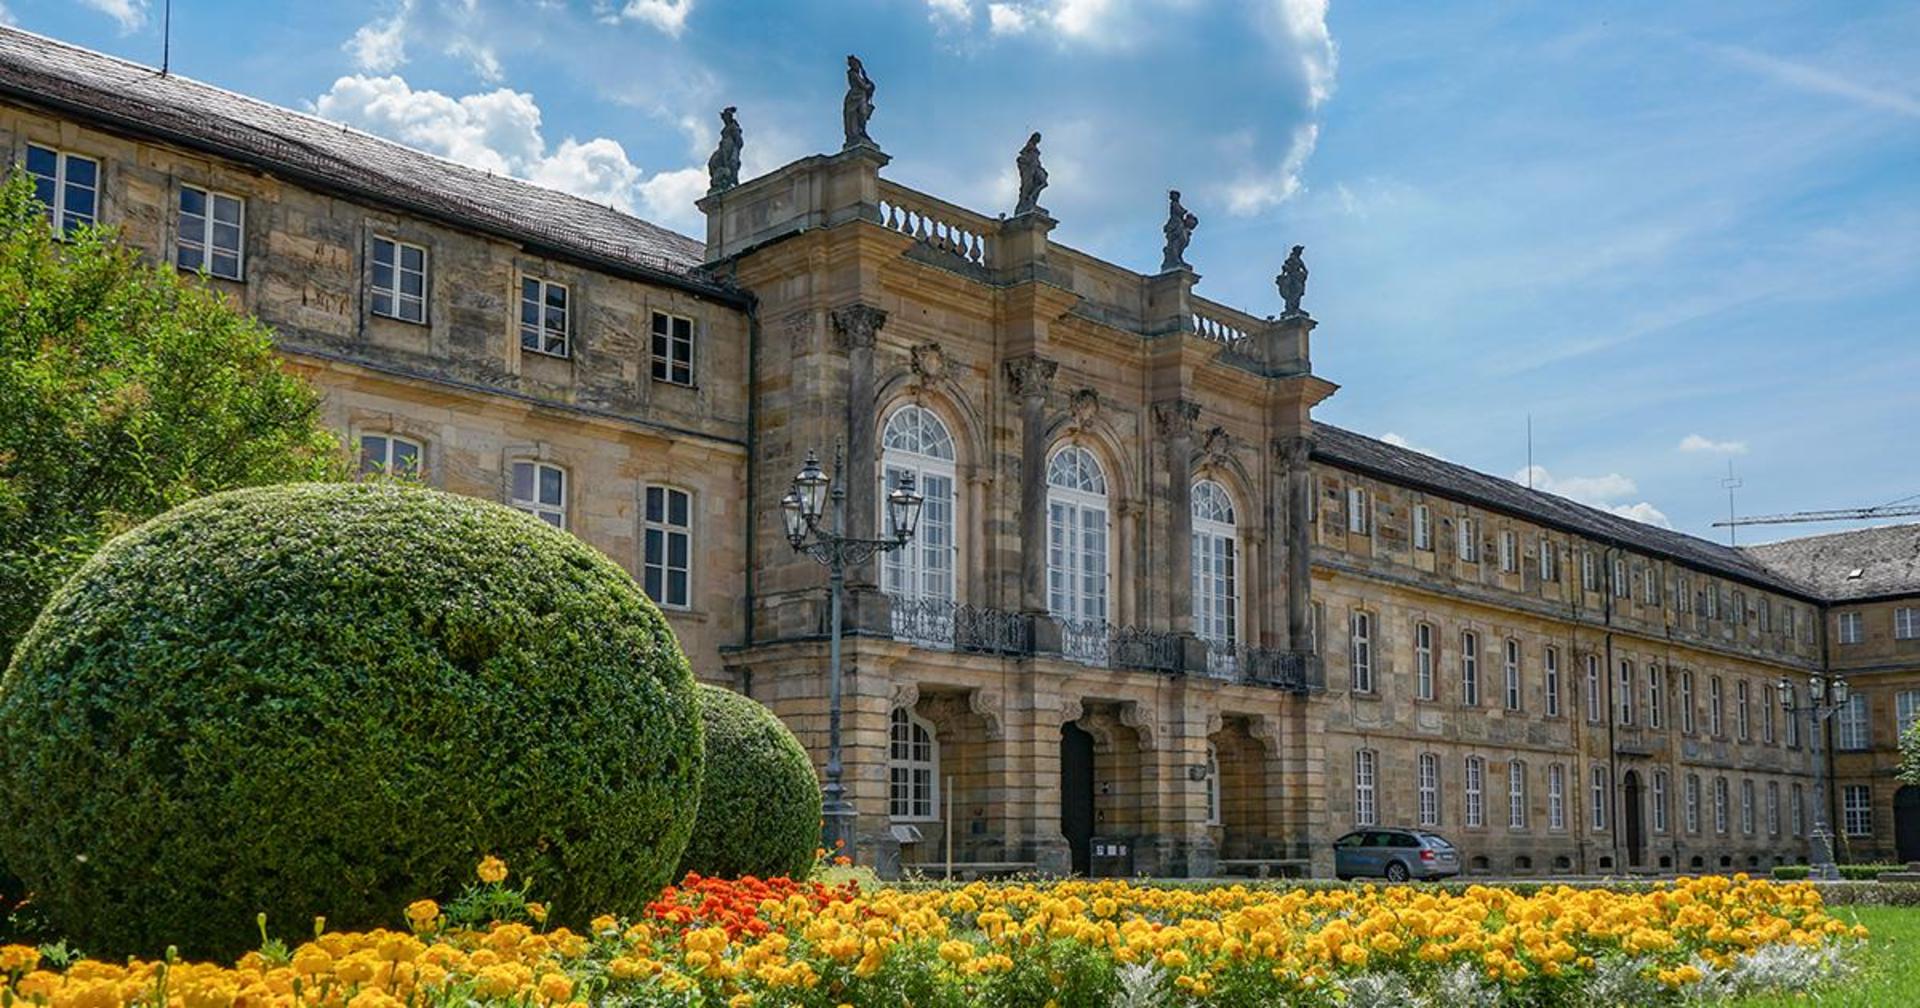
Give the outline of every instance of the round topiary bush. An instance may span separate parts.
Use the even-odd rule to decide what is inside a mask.
[[[820,839],[822,799],[819,783],[808,755],[790,730],[768,708],[738,693],[703,684],[698,692],[705,729],[706,751],[704,778],[693,834],[679,865],[680,876],[690,871],[712,877],[754,876],[804,878],[812,867]]]
[[[156,954],[172,943],[189,955],[230,955],[254,943],[257,911],[282,935],[299,936],[322,914],[331,928],[397,924],[408,899],[457,893],[484,852],[502,856],[562,921],[602,912],[637,914],[669,879],[691,830],[703,749],[692,674],[669,626],[623,570],[575,537],[501,505],[409,486],[301,484],[227,492],[185,504],[111,541],[56,593],[22,642],[0,688],[0,854],[57,927],[93,954]]]

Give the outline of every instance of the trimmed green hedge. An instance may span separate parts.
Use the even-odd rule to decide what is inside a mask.
[[[692,837],[681,860],[679,872],[731,878],[740,876],[805,878],[814,862],[821,834],[822,793],[812,763],[796,737],[770,710],[746,696],[702,683],[699,694],[705,728],[706,756],[703,787]]]
[[[638,913],[668,880],[690,834],[703,754],[693,677],[669,626],[623,570],[576,538],[499,504],[394,484],[303,484],[234,491],[189,502],[111,541],[57,592],[27,635],[0,687],[0,850],[55,926],[91,953],[156,955],[172,943],[187,955],[228,957],[257,943],[254,914],[268,912],[273,932],[298,937],[322,914],[331,928],[395,925],[408,899],[457,893],[483,853],[502,856],[564,922],[592,912]]]
[[[1842,864],[1837,866],[1842,880],[1873,881],[1883,872],[1905,871],[1904,864]],[[1777,866],[1771,870],[1772,877],[1779,880],[1803,880],[1810,877],[1810,867],[1805,865]]]

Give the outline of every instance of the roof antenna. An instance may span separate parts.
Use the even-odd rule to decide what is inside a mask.
[[[1728,527],[1729,547],[1737,544],[1737,526],[1734,522],[1735,517],[1734,491],[1744,485],[1743,480],[1739,479],[1734,476],[1732,459],[1728,459],[1728,476],[1720,482],[1727,489],[1729,506],[1729,523]]]
[[[170,64],[170,36],[171,0],[165,0],[163,11],[163,57],[161,71],[161,76],[168,76]]]

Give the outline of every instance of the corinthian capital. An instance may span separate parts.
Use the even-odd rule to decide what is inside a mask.
[[[1191,438],[1200,408],[1198,402],[1182,399],[1174,399],[1153,404],[1153,413],[1159,435],[1164,439]]]
[[[873,348],[877,335],[887,318],[887,311],[863,304],[856,303],[835,309],[831,312],[832,323],[842,348]]]
[[[1049,394],[1058,366],[1056,361],[1042,357],[1030,355],[1006,361],[1005,367],[1015,395],[1022,397],[1044,398]]]

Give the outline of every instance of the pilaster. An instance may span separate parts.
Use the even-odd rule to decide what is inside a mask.
[[[1032,618],[1035,652],[1058,653],[1059,643],[1057,629],[1047,617],[1046,567],[1047,519],[1046,492],[1046,460],[1047,440],[1045,406],[1058,368],[1057,362],[1034,354],[1006,361],[1006,371],[1021,417],[1020,497],[1021,511],[1021,611]]]
[[[881,534],[876,498],[878,494],[874,352],[877,336],[887,317],[887,312],[863,303],[854,303],[832,310],[831,317],[836,336],[848,359],[846,418],[846,472],[833,474],[847,492],[847,528],[842,533],[869,539]],[[884,596],[878,591],[874,558],[847,568],[848,608],[845,625],[856,633],[889,634],[890,617]]]

